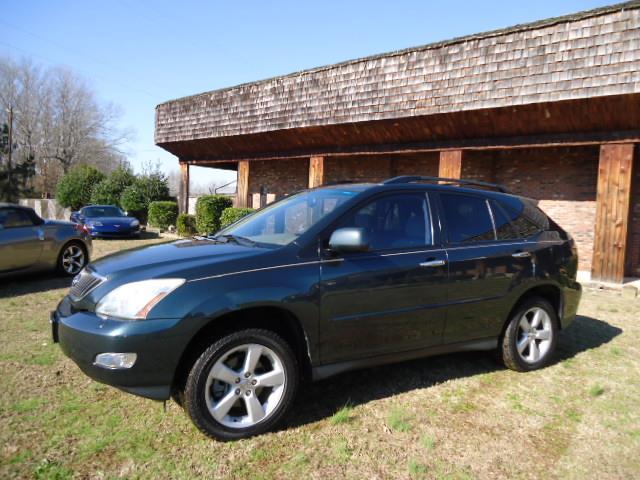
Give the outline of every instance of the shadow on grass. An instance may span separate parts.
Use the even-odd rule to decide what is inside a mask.
[[[349,372],[312,384],[303,384],[289,421],[282,428],[289,428],[314,422],[329,417],[346,404],[357,405],[417,389],[429,387],[445,381],[477,375],[505,369],[491,352],[469,352],[444,355]],[[581,352],[600,347],[622,333],[621,329],[613,326],[601,320],[585,316],[578,316],[572,324],[560,334],[556,353],[553,364],[573,357]]]
[[[63,276],[54,272],[41,272],[39,273],[17,275],[14,277],[4,278],[0,280],[0,299],[20,296],[28,294],[45,292],[51,290],[63,288],[70,288],[72,277]]]
[[[159,233],[155,231],[140,231],[139,236],[109,236],[99,237],[95,239],[100,240],[112,241],[116,242],[120,240],[145,240],[156,239],[160,237]]]

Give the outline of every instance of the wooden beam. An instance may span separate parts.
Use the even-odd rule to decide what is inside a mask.
[[[453,150],[451,151],[440,151],[439,168],[439,176],[446,178],[460,179],[462,172],[463,150]]]
[[[279,152],[242,153],[242,159],[255,160],[276,160],[306,158],[314,156],[331,157],[366,155],[410,154],[439,151],[468,150],[480,151],[491,150],[512,150],[532,148],[548,148],[574,146],[593,146],[605,144],[617,144],[640,143],[640,130],[604,132],[552,134],[527,136],[464,139],[393,144],[359,145],[351,147],[330,147]],[[240,157],[230,154],[217,156],[213,155],[180,157],[185,161],[194,164],[204,165],[227,164],[238,161]],[[159,145],[171,151],[168,145]]]
[[[309,188],[313,188],[324,184],[324,157],[320,156],[314,156],[309,158]]]
[[[241,208],[245,208],[249,206],[249,171],[250,173],[249,161],[243,160],[238,162],[237,177],[237,193],[236,206]]]
[[[593,280],[621,283],[624,279],[626,259],[628,252],[631,193],[633,170],[634,144],[624,144],[622,145],[602,145],[600,151],[597,192],[595,234],[591,276]]]
[[[181,178],[179,186],[179,213],[188,213],[189,199],[189,185],[190,181],[189,172],[189,164],[181,162],[180,164]]]

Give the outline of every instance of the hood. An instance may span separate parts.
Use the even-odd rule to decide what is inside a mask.
[[[128,281],[160,277],[175,276],[187,279],[210,275],[214,275],[229,269],[239,269],[238,260],[252,258],[269,253],[271,249],[227,243],[222,244],[206,240],[191,239],[153,246],[148,246],[117,253],[104,257],[92,263],[90,268],[103,276],[113,278],[126,276]],[[227,265],[230,261],[234,265]]]
[[[130,217],[86,217],[85,220],[86,223],[100,222],[104,224],[112,225],[115,224],[130,224],[136,218]]]

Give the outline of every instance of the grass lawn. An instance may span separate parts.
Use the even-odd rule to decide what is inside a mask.
[[[211,478],[215,477],[266,478],[639,478],[640,470],[640,300],[628,300],[613,292],[586,291],[577,321],[561,335],[556,363],[541,371],[521,375],[498,366],[490,354],[478,353],[443,356],[351,373],[303,387],[292,416],[281,430],[248,440],[229,443],[215,443],[199,433],[176,404],[168,401],[166,413],[161,403],[138,398],[91,381],[51,343],[48,315],[66,291],[70,282],[50,275],[0,282],[1,342],[0,352],[0,478]],[[147,243],[165,241],[161,239],[94,242],[94,257]]]

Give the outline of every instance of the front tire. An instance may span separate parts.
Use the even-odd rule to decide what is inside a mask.
[[[535,370],[546,366],[552,357],[556,347],[558,330],[558,321],[556,312],[550,303],[541,297],[533,297],[524,301],[515,311],[508,324],[501,342],[501,351],[504,364],[510,369],[522,372]]]
[[[271,429],[283,418],[293,402],[299,384],[299,371],[295,356],[287,343],[273,332],[259,329],[247,329],[230,334],[222,338],[205,350],[195,363],[188,376],[184,391],[184,407],[194,424],[204,433],[212,438],[224,441],[245,438],[263,433]]]

